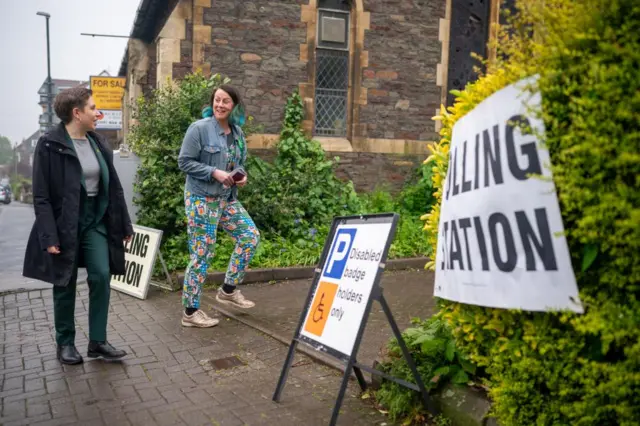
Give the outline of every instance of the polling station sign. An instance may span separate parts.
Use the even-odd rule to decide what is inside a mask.
[[[126,84],[126,78],[124,77],[96,76],[90,76],[90,86],[96,106],[100,110],[122,110],[122,101]]]
[[[530,77],[495,93],[458,121],[453,128],[448,169],[441,208],[436,257],[435,296],[464,303],[497,308],[510,308],[534,311],[568,309],[579,313],[583,312],[566,240],[548,152],[538,138],[544,134],[544,123],[531,111],[540,111],[540,93],[530,93],[526,88],[536,81]]]
[[[152,275],[162,236],[162,231],[137,225],[133,225],[134,235],[132,239],[125,244],[125,274],[118,276],[112,276],[111,281],[111,288],[141,299],[146,299],[150,283],[150,279]]]
[[[394,223],[388,221],[381,223],[373,220],[359,223],[347,222],[337,226],[331,238],[330,248],[323,262],[319,267],[320,272],[317,279],[310,306],[306,308],[303,325],[299,333],[307,343],[312,342],[313,346],[329,348],[345,356],[351,356],[364,317],[368,307],[372,289],[377,283],[381,262],[385,261]]]

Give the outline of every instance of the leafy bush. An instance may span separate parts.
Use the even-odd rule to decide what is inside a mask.
[[[447,323],[437,315],[423,322],[413,320],[415,327],[409,328],[402,333],[403,338],[417,366],[418,372],[423,380],[427,391],[436,389],[445,383],[467,384],[476,372],[476,367],[465,355],[458,351],[454,337]],[[420,396],[417,392],[390,381],[384,381],[382,387],[376,394],[379,403],[388,409],[391,419],[407,418],[408,421],[420,421],[423,415]],[[389,345],[389,360],[383,364],[382,371],[409,382],[415,382],[413,375],[406,362],[395,338]]]
[[[418,200],[425,199],[423,209],[430,206],[428,198],[413,188],[428,187],[419,183],[417,184],[410,184],[395,198],[386,190],[379,188],[368,194],[360,195],[361,207],[358,213],[365,214],[392,212],[399,213],[400,217],[395,237],[390,247],[389,258],[405,258],[431,254],[431,247],[420,227],[420,215],[407,209],[407,201],[410,197],[413,206],[419,206]],[[431,196],[431,189],[423,189],[424,194]]]
[[[433,177],[432,179],[433,171],[429,165],[423,164],[416,171],[417,180],[408,183],[399,195],[398,205],[399,209],[414,216],[419,216],[427,209],[434,205],[436,201],[434,194]]]
[[[358,198],[351,182],[342,182],[336,176],[334,170],[334,161],[325,159],[325,153],[319,142],[309,139],[300,128],[305,113],[299,93],[293,93],[287,101],[283,126],[277,146],[277,154],[273,165],[254,157],[248,166],[251,178],[246,188],[242,192],[242,200],[259,228],[265,232],[293,239],[306,239],[306,230],[329,224],[334,216],[356,213],[360,207]]]
[[[455,105],[443,113],[441,139],[426,163],[433,168],[433,180],[438,202],[425,217],[429,240],[435,246],[442,186],[446,172],[452,127],[458,119],[495,91],[526,76],[539,74],[538,89],[542,95],[542,114],[546,129],[544,143],[549,150],[567,239],[582,300],[586,308],[584,316],[568,313],[533,313],[485,308],[442,301],[442,314],[451,326],[459,347],[479,366],[487,369],[495,414],[503,425],[638,425],[640,417],[640,204],[640,80],[640,4],[634,0],[590,0],[579,2],[568,0],[519,0],[517,5],[520,12],[500,36],[498,63],[489,66],[488,74],[458,93]]]
[[[19,200],[20,195],[24,189],[27,194],[31,193],[32,187],[32,183],[31,179],[26,178],[19,174],[11,174],[10,184],[12,195],[12,200]],[[26,202],[31,202],[30,200],[26,200]]]

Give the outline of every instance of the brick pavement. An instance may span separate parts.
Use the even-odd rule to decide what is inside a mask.
[[[301,310],[306,299],[312,280],[304,279],[280,282],[249,285],[243,288],[243,293],[251,300],[256,301],[256,307],[246,311],[228,309],[228,311],[239,319],[262,330],[268,331],[284,341],[290,341],[299,320]],[[412,318],[427,318],[435,312],[436,308],[433,292],[434,273],[423,270],[407,270],[384,273],[381,281],[385,297],[401,331],[410,326]],[[367,365],[372,365],[373,361],[379,358],[392,335],[391,329],[379,303],[374,302],[358,355],[358,361]],[[215,297],[214,292],[205,292],[205,298],[212,304]]]
[[[43,290],[0,296],[0,391],[1,405],[0,424],[5,425],[191,425],[327,425],[341,377],[334,371],[314,363],[302,355],[297,356],[281,404],[270,402],[286,352],[286,346],[229,318],[213,329],[182,328],[179,323],[180,307],[179,294],[166,294],[152,289],[147,300],[141,301],[113,291],[109,327],[109,341],[128,351],[130,355],[119,363],[85,359],[85,363],[77,366],[61,366],[55,358],[55,352],[51,290]],[[391,424],[382,415],[357,396],[358,389],[351,383],[338,424],[361,425]],[[76,305],[77,331],[76,344],[81,353],[86,354],[87,336],[87,288],[82,287]],[[235,355],[246,364],[229,370],[216,370],[210,361]]]

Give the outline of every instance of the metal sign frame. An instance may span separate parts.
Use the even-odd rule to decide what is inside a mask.
[[[428,395],[425,387],[393,316],[390,308],[384,297],[380,281],[385,268],[390,246],[396,233],[399,215],[395,213],[336,217],[333,221],[329,234],[325,242],[318,266],[315,270],[313,282],[308,294],[295,332],[290,345],[272,401],[280,402],[290,369],[291,369],[297,345],[301,343],[308,345],[345,363],[345,370],[330,422],[331,426],[336,424],[352,371],[355,375],[359,385],[363,392],[368,388],[362,371],[377,375],[420,393],[422,402],[426,409],[432,414],[436,414],[436,410]],[[375,224],[376,223],[391,223],[391,227],[361,321],[352,350],[350,355],[345,354],[302,335],[301,331],[308,313],[312,306],[313,299],[326,263],[327,257],[339,225]],[[411,383],[386,374],[380,371],[357,362],[357,356],[374,300],[379,302],[390,325],[394,336],[397,340],[406,361],[413,374],[416,384]]]

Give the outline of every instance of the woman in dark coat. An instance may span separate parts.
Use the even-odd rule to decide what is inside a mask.
[[[124,244],[133,234],[133,228],[127,211],[122,188],[113,165],[113,154],[101,137],[94,132],[99,115],[90,89],[78,87],[62,91],[55,99],[55,112],[62,122],[39,140],[35,149],[33,167],[33,194],[36,219],[29,238],[24,261],[23,276],[53,283],[54,314],[58,360],[66,364],[77,364],[84,361],[75,346],[75,327],[74,316],[78,267],[87,267],[89,291],[89,343],[87,356],[118,360],[127,354],[111,346],[106,339],[106,332],[110,292],[110,274],[121,275],[125,273]]]

